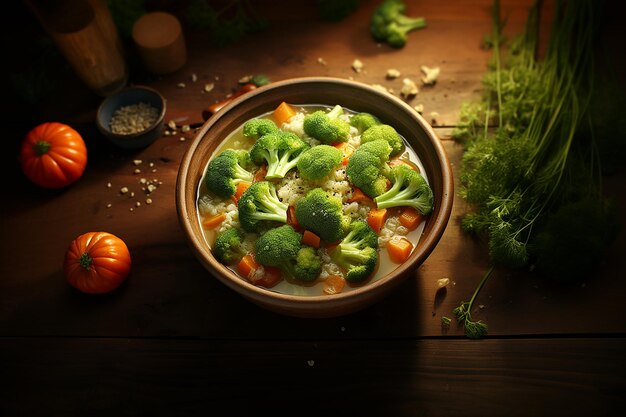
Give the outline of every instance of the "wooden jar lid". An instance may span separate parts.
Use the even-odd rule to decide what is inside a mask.
[[[133,26],[132,32],[132,36],[144,64],[147,70],[155,74],[165,74],[177,71],[185,64],[187,57],[186,47],[181,25],[179,21],[174,15],[163,12],[151,12],[140,17]]]

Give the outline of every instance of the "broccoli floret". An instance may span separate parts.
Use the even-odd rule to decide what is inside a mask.
[[[391,146],[392,150],[389,156],[394,156],[400,154],[404,150],[404,146],[402,138],[392,126],[384,124],[380,124],[371,127],[364,131],[361,136],[361,143],[367,143],[376,140],[385,140]]]
[[[282,226],[270,229],[259,237],[255,243],[255,260],[264,265],[269,266],[281,267],[286,262],[290,260],[295,259],[301,247],[301,234],[295,231],[291,225],[283,225]]]
[[[337,197],[333,196],[320,188],[314,188],[298,201],[295,208],[295,212],[296,218],[300,226],[313,232],[319,236],[322,240],[332,242],[341,240],[345,234],[350,224],[350,217],[343,214],[342,209],[342,201]]]
[[[297,164],[297,168],[302,178],[313,181],[318,180],[327,176],[341,163],[342,157],[342,152],[338,149],[329,145],[317,145],[303,152]]]
[[[239,261],[246,253],[246,251],[242,243],[243,239],[243,234],[238,228],[230,228],[217,234],[216,240],[213,248],[213,252],[217,260],[224,264],[233,264]]]
[[[296,279],[310,282],[315,280],[320,274],[322,270],[322,264],[321,259],[313,248],[309,246],[302,246],[299,250],[295,258],[290,260],[282,265],[282,268],[287,274]]]
[[[284,225],[269,230],[258,238],[255,244],[255,259],[260,263],[264,265],[278,267],[290,276],[296,279],[306,281],[312,281],[316,279],[321,272],[322,268],[321,260],[312,247],[301,245],[301,239],[302,235],[294,230],[290,225]]]
[[[360,134],[361,134],[368,129],[373,126],[380,124],[380,121],[376,117],[369,113],[362,112],[354,115],[350,120],[351,126],[356,127]]]
[[[303,124],[303,127],[306,134],[326,144],[331,144],[348,141],[350,127],[349,123],[338,118],[343,112],[343,108],[337,104],[331,111],[327,113],[323,110],[319,110],[305,116]]]
[[[366,194],[371,197],[375,197],[385,192],[387,188],[388,181],[386,177],[390,169],[387,163],[391,149],[390,145],[384,140],[378,140],[363,144],[353,153],[348,162],[346,169],[346,173],[352,183],[358,187]]]
[[[257,140],[262,136],[268,134],[275,133],[279,132],[279,129],[273,121],[268,119],[257,118],[249,120],[243,125],[243,135],[247,137],[252,139]]]
[[[378,236],[366,222],[360,220],[352,223],[348,233],[340,243],[331,253],[331,257],[335,263],[346,270],[346,280],[350,282],[361,282],[369,278],[374,271],[377,265],[378,259],[377,246],[378,248]]]
[[[271,81],[268,76],[267,76],[263,74],[255,74],[248,77],[244,77],[238,81],[241,84],[251,83],[259,87],[272,83],[271,82]]]
[[[236,190],[236,185],[240,182],[252,182],[253,178],[253,174],[243,168],[250,166],[250,158],[248,152],[241,150],[225,150],[209,162],[206,172],[205,178],[205,182],[207,189],[216,195],[223,198],[227,198],[233,195]]]
[[[407,39],[408,32],[417,29],[422,28],[426,26],[426,20],[422,17],[413,18],[404,15],[406,7],[403,0],[384,0],[375,10],[372,15],[370,25],[370,31],[376,41],[385,42],[393,47],[398,48],[405,46]]]
[[[265,222],[287,222],[287,212],[288,206],[278,199],[274,185],[266,181],[263,181],[254,183],[244,191],[238,202],[238,212],[240,224],[245,231],[252,232],[257,231],[267,224]]]
[[[374,198],[378,208],[384,208],[400,206],[409,206],[414,208],[424,215],[429,214],[433,208],[433,193],[429,185],[420,173],[404,165],[400,165],[391,169],[390,178],[392,182],[391,188],[384,193]]]
[[[255,164],[260,165],[267,163],[266,179],[275,179],[284,178],[288,171],[296,166],[303,151],[307,150],[311,147],[295,134],[290,132],[278,132],[262,135],[255,143],[250,150],[250,157]]]

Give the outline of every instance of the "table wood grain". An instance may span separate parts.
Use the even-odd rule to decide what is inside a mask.
[[[489,264],[485,243],[462,232],[458,224],[470,207],[456,194],[450,222],[436,250],[391,296],[360,312],[332,319],[300,319],[274,314],[250,303],[212,277],[192,255],[177,221],[174,193],[179,162],[194,137],[194,131],[162,137],[143,151],[122,151],[104,142],[92,122],[100,99],[70,81],[65,103],[54,98],[41,102],[35,112],[41,119],[68,122],[80,131],[89,147],[89,164],[82,179],[64,191],[41,191],[22,177],[16,161],[8,162],[10,185],[4,191],[1,220],[2,244],[0,263],[0,415],[34,415],[192,415],[227,410],[236,415],[263,410],[298,410],[304,414],[360,412],[368,415],[489,416],[622,415],[626,410],[622,400],[626,392],[626,322],[623,311],[626,240],[622,232],[595,273],[576,285],[555,284],[531,271],[497,270],[480,295],[474,317],[490,324],[486,340],[469,341],[455,322],[448,331],[440,323],[462,301],[468,299]],[[300,76],[332,76],[383,85],[398,94],[404,76],[420,82],[420,65],[439,66],[442,74],[434,87],[422,87],[410,105],[423,104],[427,120],[437,111],[435,126],[453,165],[456,186],[463,147],[450,138],[462,103],[478,97],[490,52],[480,48],[481,39],[490,29],[490,0],[467,0],[455,2],[408,2],[408,14],[426,16],[428,28],[411,33],[407,46],[399,51],[371,41],[367,23],[377,1],[361,1],[356,12],[337,24],[304,17],[312,4],[303,5],[301,16],[268,0],[269,28],[224,48],[216,48],[204,34],[187,32],[189,61],[181,71],[158,79],[131,73],[131,82],[155,86],[167,98],[167,119],[180,124],[202,124],[202,109],[236,91],[240,76],[262,72],[275,81]],[[127,241],[134,264],[128,280],[115,292],[97,297],[80,294],[66,284],[62,270],[63,256],[71,240],[83,232],[100,230],[111,232]],[[618,205],[621,225],[626,224],[626,173],[605,178],[605,191]],[[529,0],[502,1],[509,36],[522,29]],[[147,206],[139,178],[152,179],[160,183]],[[9,138],[17,145],[30,125],[15,123],[8,126]],[[437,293],[436,280],[447,277],[452,281],[446,291]],[[389,67],[403,73],[396,81],[384,78]],[[364,63],[364,70],[357,74],[350,66],[356,57]],[[214,83],[212,92],[202,92],[205,83]],[[128,186],[134,197],[119,191]]]

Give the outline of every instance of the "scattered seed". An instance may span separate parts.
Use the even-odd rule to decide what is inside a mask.
[[[326,66],[327,64],[327,63],[322,57],[318,57],[317,60],[317,62],[321,65],[322,65]]]
[[[136,203],[136,207],[140,207],[141,206],[141,202],[137,201]]]
[[[110,204],[109,202],[106,207],[109,208],[113,207],[112,206],[111,202]]]
[[[422,114],[424,110],[424,105],[420,103],[415,106],[414,105],[414,109],[419,113]]]
[[[176,129],[176,124],[174,120],[170,120],[168,123],[168,127],[173,130],[175,131]]]
[[[146,184],[147,181],[146,178],[140,178],[139,183],[142,184]]]
[[[112,186],[112,185],[109,181],[106,186],[108,187],[106,188],[111,188]]]
[[[194,73],[192,73],[191,76],[191,81],[195,83],[197,80],[197,75]]]
[[[186,86],[186,84],[182,82],[181,82],[177,84],[177,87],[180,88],[185,88]]]
[[[440,73],[440,68],[438,67],[431,67],[433,68],[423,65],[420,68],[420,69],[424,75],[424,77],[422,77],[422,83],[426,85],[431,85],[435,84]]]
[[[405,98],[409,98],[414,96],[418,94],[419,91],[414,81],[408,78],[404,78],[403,81],[403,85],[400,94]]]
[[[152,162],[150,162],[149,165],[149,167],[154,167],[154,163]]]
[[[127,187],[123,187],[120,189],[120,193],[123,194],[124,194],[128,193],[129,189]]]
[[[133,160],[133,164],[136,166],[140,165],[142,162],[142,160],[140,160],[136,159],[138,160]]]
[[[386,73],[386,78],[389,79],[394,79],[398,78],[401,74],[397,69],[388,69]]]
[[[437,288],[440,289],[444,288],[445,287],[450,283],[450,279],[448,278],[442,278],[437,280]]]
[[[131,192],[130,195],[131,198],[135,196],[135,193],[133,192]]]
[[[181,129],[182,132],[186,132],[190,131],[190,126],[188,125],[183,125]]]
[[[158,187],[152,184],[150,184],[147,186],[147,190],[149,194],[150,193],[154,192],[157,188]]]
[[[214,88],[214,83],[208,83],[204,85],[204,91],[208,93],[209,92],[211,92]]]
[[[151,198],[147,198],[145,201],[145,203],[149,205],[152,204],[153,200]]]
[[[168,136],[172,133],[168,130],[166,130],[163,132],[165,136]]]
[[[315,361],[313,360],[308,360],[307,363],[310,367],[313,367],[315,363]]]
[[[355,59],[352,64],[352,68],[356,73],[360,73],[363,69],[364,65],[359,59]]]
[[[180,142],[184,142],[186,140],[185,137],[180,137],[179,140]]]
[[[133,172],[134,174],[138,174],[141,173],[141,170],[137,168],[137,170],[136,168]]]

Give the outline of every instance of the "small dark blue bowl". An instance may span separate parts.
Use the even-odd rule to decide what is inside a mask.
[[[136,149],[143,148],[149,145],[162,135],[164,128],[164,117],[166,109],[166,105],[164,97],[157,91],[151,88],[143,86],[133,86],[120,91],[104,99],[100,105],[97,112],[96,123],[100,132],[115,145],[121,148],[130,149]],[[156,121],[146,129],[136,133],[126,134],[116,134],[111,131],[110,124],[114,112],[122,107],[140,103],[146,103],[156,108],[159,114]]]

